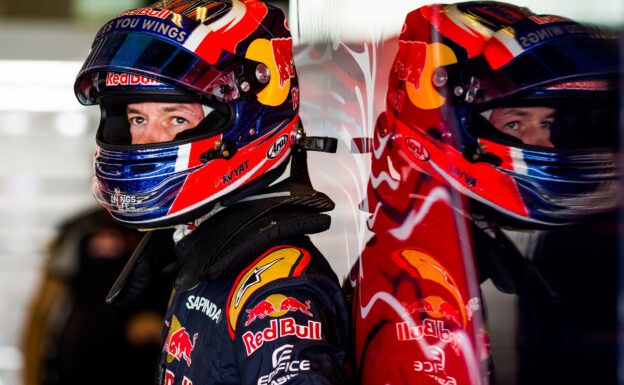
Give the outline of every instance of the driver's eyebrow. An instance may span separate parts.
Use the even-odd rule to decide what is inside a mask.
[[[166,106],[162,108],[162,112],[168,113],[175,112],[189,112],[191,111],[189,107],[183,104],[180,104],[176,105]],[[132,107],[127,107],[126,112],[128,114],[132,113],[137,114],[142,114],[143,112],[139,109]]]
[[[514,115],[523,117],[528,115],[530,114],[526,111],[521,110],[517,109],[510,109],[510,110],[505,112],[503,115],[504,116]]]
[[[191,110],[186,105],[180,104],[179,105],[167,106],[163,108],[163,112],[168,112],[166,113],[182,111],[186,111],[190,112]]]

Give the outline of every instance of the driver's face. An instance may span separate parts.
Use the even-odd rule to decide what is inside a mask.
[[[145,144],[166,142],[173,140],[178,133],[194,127],[198,125],[204,117],[203,110],[200,103],[169,103],[146,102],[142,103],[129,104],[126,110],[127,118],[130,124],[130,131],[132,139],[131,144]]]
[[[550,140],[550,129],[554,121],[555,109],[547,107],[514,107],[510,108],[497,108],[493,109],[489,119],[491,123],[495,128],[504,133],[515,137],[519,139],[524,143],[530,145],[546,147],[555,147]]]

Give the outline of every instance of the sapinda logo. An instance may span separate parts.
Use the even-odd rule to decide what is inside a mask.
[[[270,147],[267,152],[267,156],[269,159],[273,159],[279,156],[282,152],[287,146],[289,138],[288,134],[284,134],[278,138]]]

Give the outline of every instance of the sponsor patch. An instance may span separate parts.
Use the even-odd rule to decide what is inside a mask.
[[[221,309],[211,301],[206,298],[198,296],[191,295],[187,298],[186,305],[187,309],[191,310],[195,310],[199,311],[203,313],[218,324],[220,322],[222,313]]]
[[[273,341],[288,336],[293,336],[300,339],[315,340],[322,340],[321,330],[322,324],[316,321],[308,321],[308,325],[300,325],[296,323],[294,319],[289,317],[270,321],[270,326],[262,330],[255,333],[250,330],[242,335],[242,339],[248,356],[252,354],[263,345],[265,341]]]
[[[427,161],[431,158],[426,148],[418,141],[414,138],[410,137],[406,137],[405,142],[410,153],[417,159],[423,161]]]
[[[270,146],[267,152],[267,158],[272,159],[274,159],[278,157],[287,146],[288,145],[289,135],[285,134],[283,134]]]
[[[164,84],[156,80],[152,79],[148,77],[125,73],[112,72],[108,72],[106,79],[106,87],[127,86],[163,86]]]
[[[174,385],[175,375],[171,370],[166,370],[165,378],[165,382],[164,385]],[[183,380],[182,385],[193,385],[193,383],[188,377],[184,376],[183,375]]]
[[[180,323],[175,314],[172,318],[168,333],[163,347],[163,351],[167,352],[167,362],[171,363],[174,359],[180,361],[184,360],[190,368],[191,365],[191,354],[195,346],[198,335],[198,333],[194,334],[192,339],[184,327]]]
[[[257,319],[262,319],[267,316],[272,317],[280,317],[290,312],[298,311],[311,317],[314,315],[309,311],[310,307],[310,301],[300,301],[293,297],[289,297],[279,294],[274,294],[269,296],[250,309],[246,309],[247,317],[245,324],[247,326]]]
[[[295,70],[293,61],[292,48],[293,43],[291,38],[276,38],[271,40],[271,46],[272,48],[274,61],[279,75],[279,87],[282,88],[287,81],[295,77]]]
[[[290,379],[297,376],[301,372],[310,370],[310,360],[292,360],[292,353],[294,345],[287,344],[275,349],[272,355],[272,363],[273,369],[269,374],[262,376],[258,379],[257,385],[283,384]]]
[[[419,250],[407,248],[393,252],[392,259],[396,264],[413,277],[438,284],[449,295],[443,295],[444,299],[448,304],[442,305],[442,298],[426,297],[429,306],[423,302],[415,304],[407,304],[406,307],[412,306],[416,308],[421,307],[426,308],[428,312],[434,313],[445,318],[460,322],[463,328],[467,325],[467,317],[463,299],[453,277],[438,260]],[[440,310],[440,305],[444,306]]]
[[[398,341],[416,341],[428,337],[434,338],[444,342],[450,343],[455,352],[459,354],[461,338],[461,334],[453,332],[444,327],[444,321],[425,319],[420,325],[410,326],[408,322],[397,323],[396,326],[397,337]]]
[[[404,304],[407,311],[410,314],[417,312],[427,313],[430,317],[437,318],[443,318],[453,322],[458,327],[462,327],[461,319],[460,313],[450,304],[439,296],[428,296],[427,298],[418,300],[408,305]]]
[[[609,82],[605,80],[584,80],[582,81],[575,81],[558,84],[547,88],[547,89],[552,90],[564,89],[567,90],[583,90],[602,91],[609,90]]]
[[[139,209],[135,206],[143,201],[135,195],[130,195],[122,194],[119,188],[115,188],[113,193],[109,197],[110,205],[116,207],[119,211],[126,212],[137,212]]]
[[[283,278],[299,276],[310,261],[310,254],[306,251],[302,249],[290,246],[278,246],[271,249],[261,256],[252,264],[239,275],[229,295],[227,305],[226,313],[230,335],[233,340],[235,333],[237,321],[248,298],[259,289],[268,283]]]
[[[100,38],[105,34],[121,31],[135,31],[146,32],[180,43],[184,43],[187,39],[189,35],[189,31],[194,29],[199,22],[187,18],[183,18],[180,14],[166,10],[155,12],[152,10],[146,10],[144,14],[123,15],[112,20],[103,26],[98,33],[96,39]]]

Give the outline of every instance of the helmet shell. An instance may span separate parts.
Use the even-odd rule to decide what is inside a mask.
[[[441,181],[471,198],[475,208],[483,209],[507,223],[522,226],[547,226],[574,222],[587,215],[612,209],[617,204],[617,187],[619,175],[615,159],[616,150],[608,145],[617,142],[617,124],[610,124],[608,129],[601,126],[617,113],[617,102],[598,111],[600,103],[591,101],[616,100],[620,70],[618,60],[618,38],[612,34],[554,15],[535,15],[527,9],[504,3],[486,1],[424,6],[408,14],[399,39],[399,48],[390,72],[385,111],[375,131],[375,146],[384,146],[384,154],[373,162],[373,178],[384,176],[393,183],[378,183],[368,207],[375,207],[379,202],[403,212],[410,202],[394,192],[424,181],[415,176],[424,174]],[[526,144],[507,136],[486,133],[480,114],[490,109],[505,106],[538,106],[543,103],[561,109],[561,120],[579,127],[557,127],[559,145],[549,148]],[[582,109],[600,118],[584,121]],[[574,130],[579,138],[570,136]],[[554,143],[554,128],[550,136]]]
[[[160,1],[147,7],[124,12],[105,24],[96,35],[92,48],[75,82],[75,93],[82,104],[101,104],[103,112],[97,139],[98,148],[95,155],[95,173],[92,185],[95,197],[116,219],[132,226],[150,228],[190,221],[210,210],[217,202],[228,204],[266,185],[279,176],[289,160],[299,126],[299,90],[292,52],[292,40],[283,12],[275,7],[255,0],[202,0],[190,2]],[[130,145],[124,126],[125,104],[140,101],[180,101],[199,102],[219,111],[218,115],[210,115],[201,123],[209,127],[198,134],[177,137],[171,142],[142,145]]]

